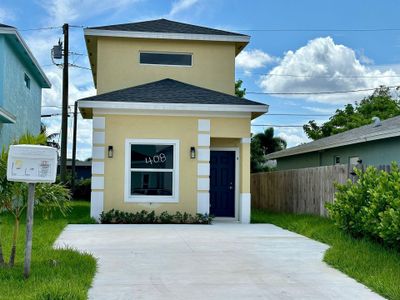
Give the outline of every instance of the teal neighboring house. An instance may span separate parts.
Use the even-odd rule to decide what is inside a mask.
[[[27,132],[34,134],[40,133],[41,117],[41,106],[42,88],[50,88],[51,84],[26,44],[18,32],[17,29],[11,26],[0,24],[0,149],[4,146],[6,147],[15,139]]]
[[[393,161],[400,162],[400,116],[381,121],[377,117],[374,123],[321,139],[295,147],[272,153],[266,156],[268,160],[277,160],[277,170],[283,170],[333,165],[336,164],[349,164],[353,166],[359,164],[379,166],[380,165],[388,165]]]

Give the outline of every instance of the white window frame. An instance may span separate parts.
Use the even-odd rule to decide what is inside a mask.
[[[193,53],[187,52],[180,52],[154,51],[149,51],[141,50],[143,51],[139,51],[138,59],[138,63],[141,65],[148,66],[152,66],[171,67],[179,67],[190,68],[193,66],[193,62],[194,56],[193,58]],[[165,64],[157,64],[141,63],[140,61],[140,57],[141,53],[161,54],[189,55],[191,56],[191,64],[189,65],[183,65]]]
[[[179,140],[153,139],[126,139],[125,142],[125,202],[136,203],[175,203],[179,202]],[[172,184],[172,196],[143,195],[131,195],[131,174],[132,170],[131,165],[131,145],[135,144],[146,145],[173,145],[173,153]],[[166,170],[160,169],[148,169],[132,168],[136,171],[144,171],[171,172],[170,169]]]

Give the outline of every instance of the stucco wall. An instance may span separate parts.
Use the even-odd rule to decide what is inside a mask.
[[[0,70],[3,74],[1,94],[0,99],[1,106],[16,117],[16,124],[0,124],[0,146],[7,145],[14,139],[27,132],[34,134],[38,134],[40,130],[41,112],[41,89],[35,78],[21,60],[9,42],[4,37],[0,36],[0,55],[4,57],[0,61]],[[30,89],[26,88],[24,79],[25,73],[30,77]]]
[[[97,90],[98,94],[160,80],[166,78],[170,78],[206,88],[231,94],[234,94],[234,75],[235,45],[232,43],[188,41],[153,40],[99,37],[97,47]],[[192,67],[176,66],[144,65],[139,64],[139,51],[184,52],[193,54]]]
[[[115,149],[113,158],[104,157],[104,194],[103,209],[107,211],[113,208],[125,211],[153,210],[157,212],[168,211],[172,213],[178,211],[185,211],[193,214],[198,211],[197,201],[198,159],[190,159],[190,147],[194,146],[198,149],[198,119],[205,119],[210,120],[210,134],[211,138],[210,147],[218,146],[229,147],[235,146],[240,148],[240,193],[249,193],[250,189],[249,150],[249,144],[241,144],[242,138],[248,139],[250,135],[250,118],[232,118],[181,116],[160,116],[116,115],[95,115],[95,117],[105,117],[105,129],[104,152],[110,144]],[[179,140],[180,144],[179,155],[179,203],[128,203],[124,201],[125,165],[125,139],[160,139]],[[215,139],[216,136],[220,137],[223,131],[225,139]],[[94,164],[100,160],[93,159]]]
[[[334,165],[334,156],[340,156],[340,163],[345,164],[349,163],[349,159],[352,157],[358,157],[363,160],[363,164],[372,165],[382,165],[389,164],[393,161],[400,161],[400,137],[399,137],[351,145],[325,150],[320,153],[316,152],[309,153],[281,158],[277,159],[277,166],[278,170],[282,170],[321,166]]]

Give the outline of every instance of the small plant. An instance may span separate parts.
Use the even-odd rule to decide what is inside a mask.
[[[356,237],[367,237],[395,248],[400,249],[400,172],[397,163],[392,163],[391,172],[379,171],[373,167],[368,167],[365,172],[355,169],[358,179],[356,183],[349,181],[342,185],[338,184],[335,202],[327,205],[330,217],[334,220],[337,226]]]
[[[197,214],[194,216],[190,214],[185,212],[183,213],[177,212],[174,214],[170,214],[166,211],[162,212],[158,217],[153,210],[150,212],[143,210],[139,212],[130,213],[112,209],[107,212],[102,212],[100,216],[100,222],[103,224],[211,224],[213,217],[207,214]]]

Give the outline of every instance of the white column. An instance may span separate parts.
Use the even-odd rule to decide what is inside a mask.
[[[91,202],[90,215],[97,220],[104,209],[104,169],[105,147],[105,117],[93,117],[92,154],[92,167],[91,190],[92,188],[91,197]]]
[[[197,167],[197,212],[204,214],[209,214],[210,200],[209,189],[210,181],[209,177],[210,173],[210,120],[208,119],[198,119],[198,133],[197,154],[197,158],[198,162]]]

